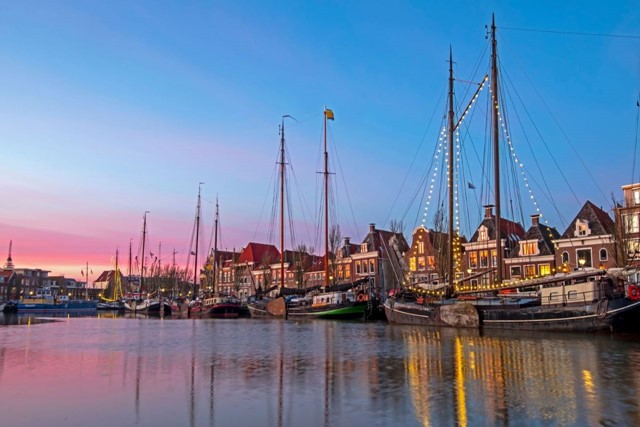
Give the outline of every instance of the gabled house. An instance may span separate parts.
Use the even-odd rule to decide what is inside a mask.
[[[614,232],[615,234],[615,223],[609,215],[591,202],[587,201],[559,239],[555,239],[555,255],[556,265],[566,271],[570,271],[585,267],[591,267],[605,269],[616,266]]]
[[[523,239],[518,242],[507,258],[503,259],[506,265],[506,279],[510,280],[514,280],[548,275],[556,273],[555,252],[554,240],[560,238],[559,232],[554,228],[540,223],[540,214],[535,214],[530,216],[532,222]]]
[[[241,298],[245,298],[254,293],[254,285],[257,289],[261,285],[263,290],[267,289],[277,283],[272,283],[272,277],[271,266],[276,262],[280,260],[280,253],[274,245],[251,242],[242,250],[236,260],[228,261],[223,264],[219,286],[220,293],[233,294]]]
[[[369,227],[369,232],[360,245],[359,251],[351,255],[353,261],[352,268],[353,281],[369,277],[377,292],[385,294],[390,289],[400,286],[404,279],[405,266],[404,255],[410,247],[401,233],[377,229],[373,223]]]
[[[525,232],[522,226],[518,223],[502,218],[500,225],[500,246],[502,251],[503,263],[502,267],[497,265],[496,239],[495,216],[493,212],[493,205],[486,205],[484,218],[469,242],[463,244],[464,250],[463,265],[467,274],[471,277],[468,284],[472,286],[493,284],[497,277],[497,267],[502,268],[502,277],[506,278],[504,262],[518,246],[520,240],[525,237]]]
[[[439,283],[443,281],[447,273],[448,251],[449,241],[448,234],[432,230],[420,225],[413,231],[411,248],[409,248],[404,257],[407,265],[408,275],[407,279],[409,283]],[[459,243],[466,241],[462,238]],[[462,251],[461,245],[458,249]]]
[[[116,279],[119,279],[122,291],[126,293],[130,291],[125,287],[127,287],[125,279],[121,271],[119,269],[118,272],[119,278],[116,274],[116,270],[107,270],[102,272],[87,291],[93,298],[105,296],[107,298],[111,298],[114,294],[114,290],[116,283]],[[149,290],[142,290],[143,292],[147,292]]]

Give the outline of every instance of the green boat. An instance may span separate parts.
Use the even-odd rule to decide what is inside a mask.
[[[312,297],[298,298],[293,298],[287,302],[287,317],[292,318],[305,318],[346,319],[369,318],[375,310],[375,302],[364,293],[357,294],[353,291],[342,291],[340,292],[330,292],[318,294]]]

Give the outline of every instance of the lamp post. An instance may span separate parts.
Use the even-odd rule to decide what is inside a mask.
[[[586,262],[587,261],[583,258],[580,258],[578,261],[578,263],[583,270],[584,270],[584,266]]]

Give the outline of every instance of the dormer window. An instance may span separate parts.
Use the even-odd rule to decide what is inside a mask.
[[[575,235],[576,237],[580,237],[587,236],[591,234],[591,231],[588,224],[588,221],[578,219],[576,222]]]
[[[637,206],[638,205],[640,205],[640,190],[634,190],[633,193],[633,204]]]
[[[520,241],[521,256],[531,256],[538,255],[539,253],[538,246],[538,242],[536,241]]]
[[[361,252],[364,253],[368,252],[368,244],[366,243],[362,243],[361,248]]]
[[[478,230],[478,241],[488,241],[489,239],[488,234],[488,230],[485,226],[481,226]]]

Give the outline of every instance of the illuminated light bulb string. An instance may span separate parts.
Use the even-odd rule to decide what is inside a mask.
[[[437,162],[441,152],[445,151],[443,154],[445,159],[447,158],[446,154],[446,150],[447,149],[443,148],[446,130],[447,129],[443,127],[440,134],[438,145],[433,161],[435,165],[433,174],[432,178],[430,182],[428,194],[424,209],[423,216],[421,223],[426,229],[426,222],[435,184],[438,172]]]

